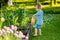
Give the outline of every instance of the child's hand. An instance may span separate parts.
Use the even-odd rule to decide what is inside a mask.
[[[32,17],[36,16],[36,15],[35,13]]]

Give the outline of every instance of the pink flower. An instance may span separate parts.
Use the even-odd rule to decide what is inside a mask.
[[[17,27],[13,25],[11,25],[11,29],[14,31],[18,30],[17,29]]]
[[[13,35],[13,30],[9,29],[5,31],[8,33],[12,33]]]
[[[1,31],[5,33],[7,31],[5,29],[1,29],[3,30]]]
[[[18,31],[14,32],[18,34],[19,32]]]
[[[3,34],[2,35],[3,37],[6,36],[6,30],[2,29]]]
[[[3,33],[1,29],[0,31],[0,36],[2,36],[2,32]]]
[[[29,39],[27,35],[25,38],[27,40]]]
[[[5,29],[7,33],[13,33],[13,29],[12,31],[11,28],[4,26],[4,30]]]
[[[5,31],[6,30],[9,30],[11,28],[4,26]]]
[[[19,38],[25,38],[25,35],[21,34],[19,34]]]
[[[19,32],[17,31],[14,35],[17,37],[21,38],[25,38],[25,34],[24,36],[23,34],[20,30]]]
[[[19,32],[19,37],[21,38],[25,38],[25,34],[24,36],[23,34],[20,30]]]
[[[17,28],[15,25],[15,30],[16,32]]]
[[[18,37],[20,36],[16,33],[13,34],[17,37]]]
[[[14,25],[11,25],[11,29],[14,30]]]
[[[13,33],[13,30],[9,29],[10,33],[14,34]]]
[[[19,34],[23,34],[22,35],[24,34],[20,31],[19,30]]]

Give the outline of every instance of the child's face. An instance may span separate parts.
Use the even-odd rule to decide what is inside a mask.
[[[36,11],[39,11],[40,9],[40,7],[38,8],[37,4],[35,7]]]
[[[39,9],[37,5],[35,7],[36,11],[40,10]]]
[[[35,7],[36,11],[38,11],[37,4]]]

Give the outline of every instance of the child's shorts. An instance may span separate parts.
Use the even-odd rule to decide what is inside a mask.
[[[41,27],[41,25],[36,24],[35,28],[40,29]]]

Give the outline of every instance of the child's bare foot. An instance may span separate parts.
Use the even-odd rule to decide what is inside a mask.
[[[35,36],[37,36],[37,34],[32,35]]]

